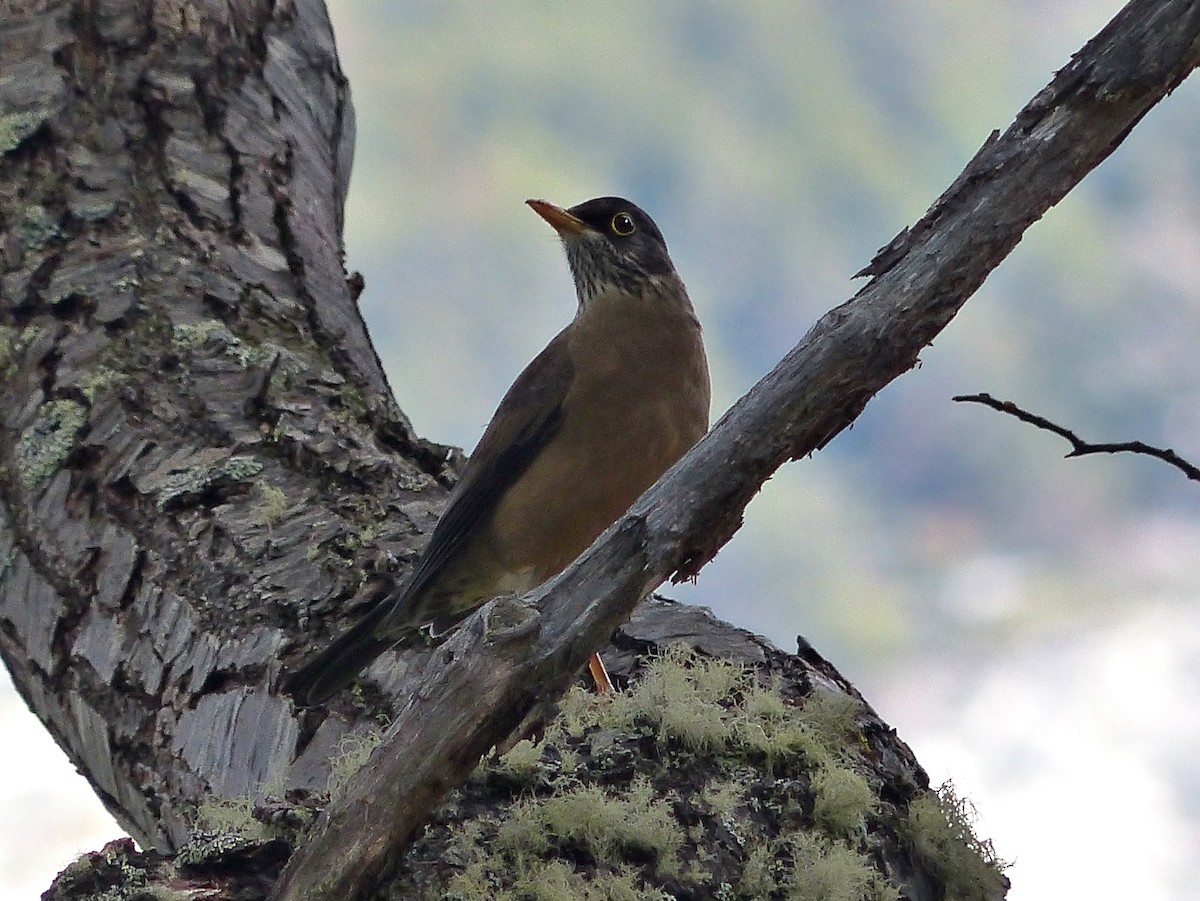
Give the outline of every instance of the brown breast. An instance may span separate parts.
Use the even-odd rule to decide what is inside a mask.
[[[537,583],[559,572],[617,518],[707,431],[710,399],[709,377],[699,324],[685,298],[683,306],[665,303],[659,298],[637,300],[624,296],[595,300],[571,325],[569,343],[576,373],[564,403],[562,428],[501,500],[492,521],[488,542],[503,562],[501,568],[517,578],[527,573]]]

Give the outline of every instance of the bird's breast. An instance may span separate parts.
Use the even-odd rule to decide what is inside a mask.
[[[699,326],[690,309],[647,309],[645,301],[629,301],[629,308],[609,311],[610,316],[582,315],[573,323],[569,344],[575,373],[563,403],[563,421],[557,433],[499,503],[489,531],[497,551],[514,570],[532,569],[540,580],[552,576],[566,566],[618,517],[704,434],[708,426],[710,394],[708,371]]]

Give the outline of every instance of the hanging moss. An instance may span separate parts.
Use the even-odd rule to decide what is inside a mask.
[[[958,798],[951,783],[946,783],[936,792],[928,792],[914,800],[909,807],[905,833],[918,857],[939,876],[945,887],[946,897],[967,901],[979,901],[996,897],[1007,886],[1003,872],[1007,865],[1000,859],[990,841],[977,838],[973,830],[975,812],[969,801]]]

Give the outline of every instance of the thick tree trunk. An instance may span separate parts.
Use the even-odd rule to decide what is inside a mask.
[[[199,798],[240,796],[284,775],[297,751],[300,727],[289,700],[270,689],[281,663],[330,634],[369,574],[390,571],[434,519],[447,474],[444,450],[419,441],[394,403],[343,273],[342,210],[351,159],[353,116],[322,3],[40,3],[0,19],[0,102],[4,134],[0,203],[5,271],[0,285],[1,559],[0,649],[19,690],[131,835],[146,845],[170,849],[181,843]]]
[[[1036,218],[1108,154],[1143,114],[1197,64],[1200,4],[1137,0],[1029,107],[1004,139],[990,143],[919,225],[896,240],[867,271],[876,278],[853,303],[834,311],[736,415],[762,433],[726,425],[634,516],[554,591],[568,599],[572,578],[612,579],[597,604],[568,606],[583,631],[569,637],[560,618],[504,604],[475,619],[444,655],[389,655],[370,670],[378,695],[339,702],[336,712],[299,712],[277,689],[279,673],[345,624],[360,604],[403,573],[453,478],[453,456],[417,438],[392,399],[341,268],[341,213],[349,172],[353,117],[323,6],[316,0],[276,2],[29,2],[0,20],[0,541],[0,651],[21,693],[137,841],[168,853],[186,844],[194,811],[205,799],[277,798],[325,789],[331,755],[379,714],[425,717],[425,728],[394,736],[398,755],[432,748],[441,756],[401,828],[385,830],[365,856],[373,871],[535,701],[509,651],[537,644],[538,687],[562,686],[591,638],[626,614],[641,593],[674,572],[692,573],[735,531],[742,506],[776,466],[829,440],[889,380],[902,373]],[[669,634],[711,651],[735,645],[737,659],[781,680],[773,703],[740,682],[730,696],[769,706],[799,734],[814,727],[780,711],[809,708],[816,687],[856,703],[839,725],[842,748],[788,746],[793,815],[755,824],[796,868],[808,847],[779,841],[822,820],[817,782],[845,769],[872,790],[859,825],[843,818],[821,841],[848,842],[912,899],[937,897],[955,877],[912,829],[926,781],[910,752],[815,653],[786,658],[763,644],[654,604],[617,641],[627,651],[663,647]],[[650,781],[653,791],[680,799],[671,813],[746,879],[754,848],[704,830],[721,821],[701,785]],[[776,751],[747,742],[739,719],[734,756],[772,785]],[[459,693],[427,703],[480,659],[491,676],[465,710]],[[640,743],[638,722],[610,744],[670,756],[687,737],[659,724],[661,745]],[[326,853],[316,844],[288,883],[294,898],[314,887]],[[654,857],[653,884],[683,893],[687,882]],[[988,867],[974,897],[1002,895],[1004,881]],[[341,806],[331,818],[343,839],[357,809]],[[620,547],[643,565],[606,570]],[[689,494],[686,519],[658,501]],[[726,480],[679,482],[715,466]],[[590,721],[588,736],[613,727]],[[494,638],[502,657],[484,656]]]

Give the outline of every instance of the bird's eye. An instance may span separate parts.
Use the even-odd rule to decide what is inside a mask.
[[[614,234],[624,237],[632,234],[635,230],[635,224],[631,216],[625,212],[615,214],[611,221],[610,226]]]

